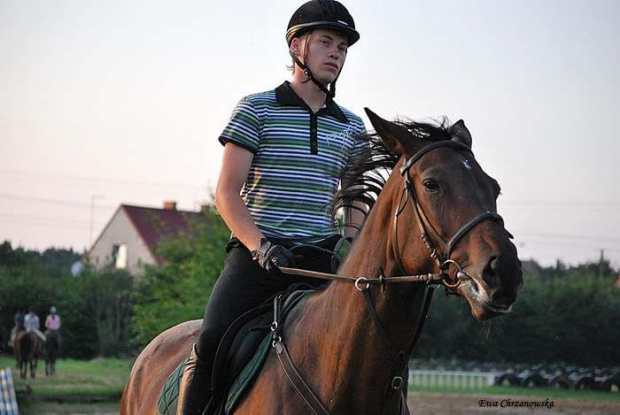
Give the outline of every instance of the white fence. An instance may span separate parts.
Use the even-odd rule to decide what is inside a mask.
[[[19,414],[15,392],[13,383],[11,369],[7,368],[5,369],[0,369],[0,415],[17,415]]]
[[[465,389],[469,388],[474,389],[483,388],[495,385],[495,379],[498,374],[490,372],[485,373],[477,372],[455,371],[423,370],[410,370],[409,375],[409,386],[428,387],[438,387],[461,388]]]

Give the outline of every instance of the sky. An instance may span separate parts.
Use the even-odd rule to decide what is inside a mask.
[[[217,139],[237,101],[248,94],[272,89],[290,77],[285,34],[289,17],[302,2],[288,0],[211,2],[207,1],[122,0],[0,0],[0,239],[29,249],[70,248],[82,251],[91,245],[120,204],[161,207],[165,199],[177,201],[180,209],[194,210],[211,201],[221,164],[222,148]],[[620,4],[614,0],[429,0],[345,1],[362,37],[350,50],[338,87],[337,103],[361,115],[365,106],[388,119],[403,117],[424,121],[446,115],[452,122],[462,118],[473,135],[473,148],[480,165],[503,186],[497,206],[514,238],[521,257],[552,266],[558,259],[570,264],[598,260],[601,253],[620,269],[620,144],[616,125],[620,112]]]

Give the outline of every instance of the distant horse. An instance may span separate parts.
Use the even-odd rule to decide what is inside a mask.
[[[30,371],[31,378],[35,379],[39,358],[44,354],[44,342],[33,332],[20,332],[17,336],[15,340],[16,347],[15,348],[17,363],[21,379],[26,379],[29,365]]]
[[[56,361],[59,355],[60,351],[60,333],[56,330],[47,330],[45,333],[46,337],[45,352],[45,366],[46,376],[52,376],[56,375]]]
[[[0,327],[0,354],[4,352],[5,352],[7,345],[6,331],[5,330],[3,327]]]
[[[415,123],[388,122],[367,109],[367,113],[384,145],[376,138],[369,141],[372,154],[363,157],[343,181],[339,200],[364,201],[371,209],[362,228],[338,274],[343,277],[301,300],[286,318],[282,331],[274,337],[273,346],[258,377],[233,412],[240,414],[297,414],[302,413],[333,414],[408,414],[404,393],[410,356],[418,339],[430,299],[428,282],[441,283],[451,292],[466,300],[474,317],[480,321],[509,313],[522,283],[522,272],[516,249],[495,207],[500,190],[498,183],[481,169],[471,150],[471,135],[461,120],[452,126]],[[191,321],[174,327],[161,334],[146,347],[135,362],[121,402],[121,414],[156,414],[158,397],[168,376],[188,354],[200,328],[201,321]],[[381,181],[372,169],[382,167],[392,169],[388,179]]]

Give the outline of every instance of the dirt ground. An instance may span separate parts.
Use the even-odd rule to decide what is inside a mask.
[[[490,414],[513,415],[533,414],[574,415],[582,414],[601,415],[615,415],[620,414],[620,402],[587,401],[575,399],[559,399],[549,398],[548,403],[553,403],[553,407],[533,407],[534,402],[546,404],[546,399],[538,397],[491,395],[472,395],[425,393],[410,393],[408,397],[409,408],[412,415],[438,415],[451,414],[460,415],[481,414],[486,415]]]
[[[528,397],[493,395],[472,395],[425,393],[410,393],[408,398],[409,408],[412,415],[473,415],[479,414],[484,415],[500,414],[505,415],[524,415],[537,414],[560,415],[578,415],[582,414],[599,415],[615,415],[620,414],[620,402],[600,401],[588,401],[573,399],[549,399],[549,403],[553,402],[553,407],[549,408],[509,407],[510,403],[515,404],[533,402],[545,402],[545,399],[534,397]],[[81,414],[114,415],[118,414],[118,403],[80,404],[58,404],[47,402],[33,402],[19,409],[22,415],[74,415]],[[493,406],[496,402],[497,406]]]

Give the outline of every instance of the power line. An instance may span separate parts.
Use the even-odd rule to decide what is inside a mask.
[[[74,226],[83,226],[84,229],[88,229],[89,224],[89,220],[74,220],[66,218],[43,217],[37,216],[20,215],[4,214],[0,213],[0,219],[4,219],[2,222],[6,224],[31,224],[52,225],[56,224]],[[105,222],[95,222],[99,225],[103,225]]]
[[[49,204],[60,205],[64,206],[77,207],[90,208],[92,204],[73,201],[69,201],[56,199],[52,199],[20,195],[4,193],[0,193],[0,198],[6,198],[25,201],[32,202]],[[116,207],[119,205],[97,205],[96,208],[102,208],[111,209]]]
[[[534,249],[533,246],[555,247],[559,249],[562,247],[570,247],[570,249],[574,249],[589,250],[598,252],[603,249],[607,252],[620,252],[620,248],[614,248],[604,244],[592,242],[583,242],[566,240],[564,241],[536,240],[521,240],[516,242],[516,246],[520,249],[524,248],[529,249]]]
[[[616,243],[620,243],[620,238],[600,237],[585,236],[581,235],[561,234],[534,233],[525,232],[521,232],[515,231],[516,237],[518,239],[522,239],[522,236],[527,236],[543,238],[548,239],[560,239],[577,240],[581,240],[599,242],[603,241],[607,242]]]
[[[197,191],[204,190],[201,186],[190,185],[177,183],[166,183],[146,181],[125,180],[108,178],[81,176],[64,175],[52,173],[19,171],[17,170],[0,170],[1,175],[19,176],[23,179],[61,180],[65,180],[77,182],[91,183],[97,183],[115,185],[142,186],[153,187],[183,189]]]
[[[522,206],[559,207],[616,207],[620,208],[620,202],[608,200],[594,201],[590,200],[586,202],[582,201],[574,201],[540,200],[523,200],[505,199],[499,198],[498,202],[505,205],[516,206]]]
[[[87,225],[82,226],[76,225],[69,225],[60,223],[46,222],[30,222],[21,220],[13,221],[7,221],[0,219],[0,224],[9,225],[19,225],[33,227],[58,228],[76,232],[78,231],[85,234],[87,231]],[[83,238],[86,239],[86,236]],[[3,238],[6,239],[6,237]]]

